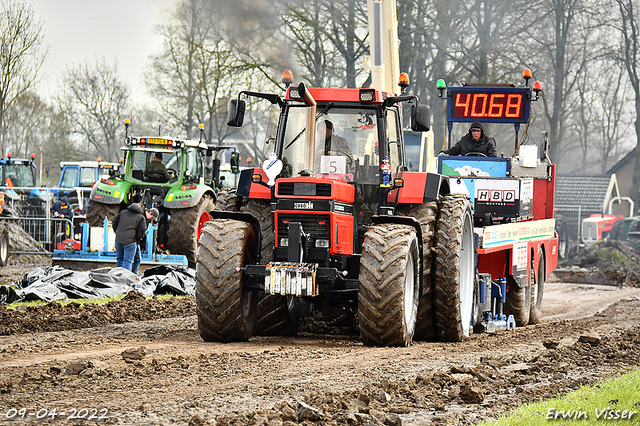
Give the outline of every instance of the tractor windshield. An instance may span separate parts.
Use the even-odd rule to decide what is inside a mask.
[[[157,152],[162,153],[162,163],[171,175],[175,171],[175,175],[179,175],[181,162],[181,151],[167,151],[145,150],[132,150],[130,154],[131,156],[131,174],[133,178],[143,180],[144,172],[149,163],[155,161],[154,157]]]
[[[3,170],[4,180],[3,185],[9,187],[35,187],[35,179],[32,167],[30,164],[5,164],[0,166],[5,170]]]
[[[373,166],[377,168],[379,164],[378,153],[378,137],[375,110],[371,109],[350,109],[334,107],[317,117],[314,139],[312,172],[314,176],[340,179],[353,181],[358,168]],[[308,154],[308,147],[306,141],[306,119],[307,109],[303,106],[291,106],[287,119],[282,160],[293,176],[305,168],[305,160]],[[364,173],[372,182],[363,181],[359,183],[377,183],[377,175],[369,173]],[[318,110],[323,111],[319,105]]]

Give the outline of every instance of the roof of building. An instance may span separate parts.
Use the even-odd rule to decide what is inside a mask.
[[[611,175],[577,175],[559,174],[556,178],[556,191],[555,206],[557,211],[577,211],[579,205],[584,218],[584,214],[604,213],[611,197],[620,195],[618,186],[615,174]]]
[[[632,150],[628,153],[610,169],[607,172],[608,176],[614,173],[616,173],[626,165],[630,163],[635,157],[635,150]]]

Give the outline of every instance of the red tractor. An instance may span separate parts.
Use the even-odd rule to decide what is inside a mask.
[[[244,92],[230,102],[228,126],[242,126],[245,109],[245,95],[265,99],[280,108],[280,119],[272,153],[261,167],[242,171],[236,190],[222,191],[201,236],[196,271],[196,303],[200,334],[205,341],[244,341],[254,334],[271,335],[295,334],[299,319],[316,310],[334,318],[348,312],[357,313],[361,337],[365,345],[400,346],[435,337],[456,342],[466,337],[474,330],[487,331],[527,324],[533,311],[532,324],[539,316],[544,280],[557,261],[557,241],[553,229],[553,187],[556,168],[546,162],[536,167],[538,178],[512,176],[510,159],[490,159],[500,172],[476,187],[481,191],[499,191],[504,197],[487,202],[458,190],[465,182],[482,180],[447,176],[449,168],[439,173],[409,172],[401,124],[402,107],[409,105],[412,131],[428,131],[428,110],[411,95],[396,96],[374,89],[307,88],[304,84],[288,88],[284,99],[275,94]],[[521,90],[527,109],[521,118],[527,119],[531,90]],[[401,78],[402,94],[409,82]],[[516,316],[506,316],[503,308],[513,311]],[[449,165],[463,158],[448,158]]]
[[[605,240],[609,237],[609,235],[612,230],[615,223],[619,220],[624,220],[624,216],[620,215],[602,214],[593,214],[586,218],[582,221],[581,236],[583,242],[586,246],[590,246],[598,241]]]

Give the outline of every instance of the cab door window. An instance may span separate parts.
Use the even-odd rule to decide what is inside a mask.
[[[387,110],[387,124],[386,128],[387,136],[387,141],[389,160],[391,167],[392,180],[400,173],[401,159],[401,150],[399,136],[399,117],[397,112],[394,108]]]
[[[189,149],[187,153],[185,176],[186,177],[193,180],[196,180],[204,176],[204,164],[202,154],[200,150],[194,149]]]
[[[61,181],[60,188],[75,188],[78,182],[79,168],[77,167],[65,167],[63,176]]]
[[[93,168],[89,168],[83,167],[82,169],[81,167],[80,181],[79,186],[82,187],[91,187],[95,181],[95,169]]]

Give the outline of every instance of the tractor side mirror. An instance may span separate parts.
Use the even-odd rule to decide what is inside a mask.
[[[422,132],[430,130],[429,108],[425,105],[411,105],[411,129],[414,131],[418,131]]]
[[[220,160],[216,158],[217,159],[213,159],[211,166],[211,180],[213,180],[217,186],[219,182],[220,170]]]
[[[231,169],[232,173],[236,174],[239,173],[239,152],[235,151],[231,153],[230,162]]]
[[[245,100],[234,99],[229,102],[228,110],[227,125],[231,127],[241,127],[243,123],[246,106]]]

